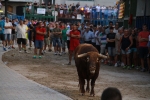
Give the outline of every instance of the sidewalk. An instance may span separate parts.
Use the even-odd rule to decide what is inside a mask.
[[[2,61],[2,55],[4,52],[2,51],[2,47],[0,47],[0,100],[72,100],[72,99],[51,89],[37,83],[33,81],[28,79],[20,74],[19,74],[6,66]]]

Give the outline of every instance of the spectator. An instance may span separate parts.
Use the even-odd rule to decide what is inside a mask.
[[[57,55],[61,55],[59,56],[63,55],[61,53],[61,39],[60,41],[61,30],[59,24],[57,22],[56,27],[57,28],[54,28],[52,33],[53,35],[53,41],[54,51],[55,53],[53,54]]]
[[[148,47],[147,47],[149,32],[147,30],[147,25],[143,25],[143,31],[140,32],[138,36],[139,40],[139,53],[141,60],[141,64],[142,68],[141,71],[143,72],[147,71],[146,70],[144,66],[144,60],[148,53]]]
[[[3,5],[2,4],[0,0],[0,10],[1,10]]]
[[[124,64],[123,68],[125,69],[128,68],[126,69],[131,69],[130,55],[131,51],[130,49],[133,44],[133,42],[132,38],[129,33],[129,30],[127,29],[124,30],[124,35],[121,37],[119,47],[118,45],[119,48],[118,49],[120,53],[120,48],[121,46],[122,59]]]
[[[96,24],[93,28],[92,40],[91,41],[93,46],[96,47],[96,40],[95,36],[97,29]]]
[[[101,8],[99,4],[96,6],[97,19],[100,19],[100,10]]]
[[[35,45],[34,54],[33,58],[36,59],[37,55],[37,49],[41,49],[39,51],[39,58],[42,58],[42,56],[41,56],[43,48],[44,36],[46,34],[46,30],[43,26],[42,28],[43,23],[41,22],[39,22],[39,26],[37,27],[36,28],[35,42]]]
[[[74,2],[73,5],[71,7],[71,11],[74,12],[75,8]]]
[[[13,27],[11,22],[9,22],[9,18],[6,18],[5,26],[4,29],[5,27],[4,32],[5,37],[4,35],[5,40],[4,45],[6,47],[3,48],[5,52],[6,50],[7,52],[6,45],[7,44],[8,45],[8,49],[11,49],[11,39],[12,29]]]
[[[70,32],[72,31],[72,27],[73,27],[72,25],[70,30],[70,25],[68,23],[67,28],[67,33],[66,31],[67,39],[67,45],[68,51],[69,53],[70,41]]]
[[[133,54],[132,61],[131,59],[132,63],[132,68],[136,67],[137,68],[138,67],[137,60],[137,34],[136,34],[134,29],[131,30],[131,35],[133,43],[133,45],[131,47],[131,53],[133,53],[132,56]]]
[[[122,100],[122,96],[120,92],[117,88],[110,87],[106,89],[105,89],[102,94],[101,96],[101,100]]]
[[[149,67],[148,71],[150,74],[150,33],[149,35],[148,46],[147,44],[149,51],[147,58],[148,66]]]
[[[22,52],[21,49],[23,48],[26,53],[26,35],[27,29],[26,31],[27,26],[23,24],[23,22],[24,21],[20,20],[20,24],[19,25],[18,24],[16,28],[17,36],[17,42],[20,54]],[[22,43],[22,48],[21,46]]]
[[[51,22],[49,25],[50,30],[50,34],[49,43],[50,41],[49,46],[49,52],[53,51],[52,50],[52,48],[53,36],[52,31],[53,33],[54,26]]]
[[[46,47],[49,45],[50,41],[49,43],[50,38],[49,40],[50,36],[50,31],[49,26],[46,25],[46,22],[44,22],[44,26],[46,30],[46,34],[44,36],[44,48],[43,53],[46,53]]]
[[[73,29],[70,33],[70,41],[69,54],[69,61],[68,65],[71,65],[71,62],[74,51],[79,44],[80,44],[79,40],[80,36],[80,32],[77,30],[77,26],[75,25],[73,25]]]
[[[118,33],[119,23],[117,23],[119,22],[115,23],[115,27],[113,31],[113,32],[117,34]]]
[[[95,34],[96,42],[96,48],[99,52],[100,54],[100,39],[101,27],[98,27],[98,29]]]
[[[80,3],[78,2],[76,5],[77,10],[80,6]]]
[[[66,33],[68,29],[66,25],[63,26],[65,26],[63,30],[62,31],[62,50],[63,54],[66,54],[66,50],[67,38],[67,34]]]
[[[4,48],[5,47],[4,42],[4,22],[0,16],[0,40],[2,41],[3,47]]]
[[[11,45],[12,43],[12,48],[15,49],[14,44],[15,43],[17,34],[16,34],[15,30],[16,26],[14,18],[12,21],[12,26],[13,26],[12,30],[12,34],[11,38],[12,42]]]
[[[113,22],[111,20],[109,23],[109,26],[105,31],[106,34],[110,33],[110,27],[113,27]]]
[[[124,29],[123,31],[123,27],[122,27],[120,28],[119,29],[117,34],[116,32],[115,41],[115,47],[116,51],[115,60],[115,67],[118,67],[119,65],[120,60],[121,62],[121,53],[119,51],[120,48],[118,47],[120,42],[121,37],[122,37]],[[124,66],[123,62],[121,65],[122,66]]]
[[[28,35],[29,43],[29,49],[31,49],[32,45],[32,35],[34,34],[32,34],[35,24],[34,25],[34,20],[31,20],[31,25],[30,23],[28,27],[29,27]]]
[[[92,44],[91,43],[91,41],[93,32],[91,30],[90,32],[90,27],[88,26],[85,31],[84,34],[83,39],[84,37],[84,43]]]
[[[113,63],[114,59],[113,61],[115,54],[115,35],[117,34],[113,33],[113,27],[110,28],[110,32],[111,33],[107,34],[107,40],[108,44],[107,42],[108,49],[108,53],[110,57],[110,61],[109,65],[112,66],[114,62]]]

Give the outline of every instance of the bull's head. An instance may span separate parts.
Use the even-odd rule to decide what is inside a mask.
[[[96,68],[97,66],[95,65],[100,64],[100,60],[103,58],[106,59],[109,57],[104,55],[103,55],[96,52],[89,52],[87,53],[86,53],[78,55],[78,58],[82,58],[87,62],[87,66],[89,71],[91,74],[95,74]]]

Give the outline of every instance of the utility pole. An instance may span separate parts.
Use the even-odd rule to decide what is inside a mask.
[[[7,10],[8,0],[5,0],[5,17],[7,17]]]

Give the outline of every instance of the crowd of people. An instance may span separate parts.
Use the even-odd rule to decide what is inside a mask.
[[[111,18],[109,19],[117,18],[118,12],[118,7],[117,5],[113,6],[109,6],[107,7],[103,5],[104,6],[100,6],[100,4],[95,5],[91,6],[88,6],[86,3],[85,6],[80,6],[80,3],[74,4],[74,3],[69,5],[65,4],[59,4],[61,5],[55,4],[57,5],[51,5],[51,3],[50,2],[46,4],[43,2],[41,5],[35,1],[34,3],[30,2],[26,4],[27,7],[26,12],[29,13],[33,13],[32,7],[33,9],[34,7],[34,13],[36,13],[38,7],[46,8],[47,11],[45,11],[49,14],[52,14],[53,8],[55,8],[55,11],[58,11],[59,17],[64,17],[68,18],[69,17],[73,18],[77,18],[77,14],[81,14],[85,16],[85,18],[89,19],[93,18],[94,19],[100,19],[105,18],[103,19]]]
[[[115,23],[113,26],[113,22],[109,22],[109,26],[107,27],[102,26],[98,25],[94,25],[90,23],[82,23],[82,25],[79,21],[77,24],[66,23],[60,22],[51,22],[32,20],[26,20],[28,19],[18,21],[17,19],[10,21],[9,18],[5,18],[7,19],[1,19],[0,22],[0,39],[2,40],[3,46],[3,50],[7,52],[7,49],[15,49],[14,45],[15,41],[17,41],[19,52],[23,52],[21,51],[24,50],[24,52],[28,53],[28,51],[26,47],[28,43],[29,49],[31,49],[33,45],[34,47],[34,54],[33,58],[35,59],[38,58],[42,58],[42,55],[49,51],[49,52],[53,51],[55,56],[56,55],[63,56],[68,51],[69,55],[69,61],[68,65],[71,65],[71,61],[73,56],[73,53],[77,46],[80,44],[86,43],[91,44],[102,54],[109,54],[109,59],[101,59],[101,62],[110,66],[114,66],[117,67],[121,66],[125,69],[131,69],[135,68],[142,71],[142,72],[149,71],[150,74],[150,33],[148,30],[146,25],[143,25],[142,29],[130,28],[119,27],[119,23]],[[54,50],[52,50],[52,47],[54,47]],[[37,51],[39,48],[39,54]],[[68,50],[66,50],[66,46],[67,48]]]

